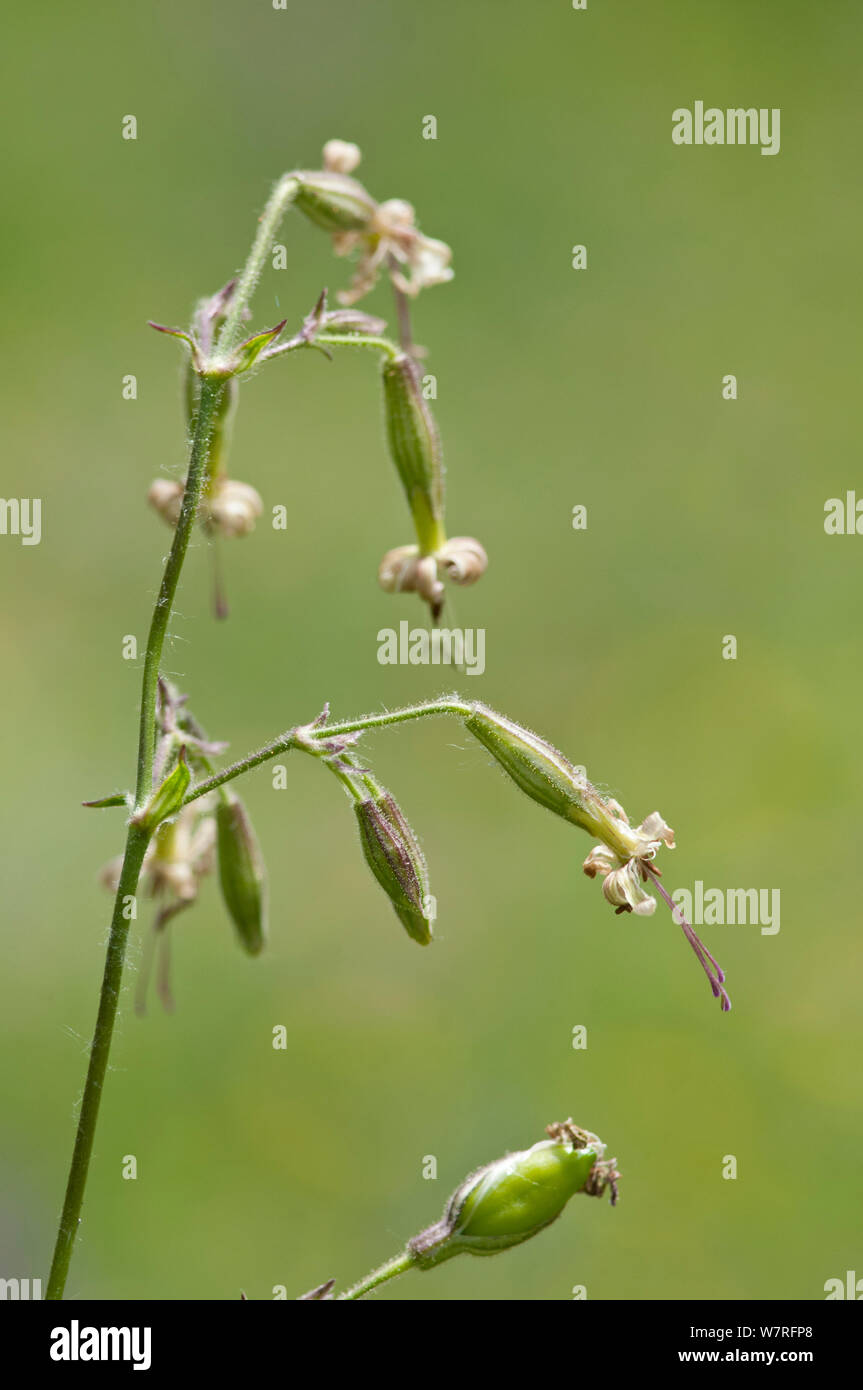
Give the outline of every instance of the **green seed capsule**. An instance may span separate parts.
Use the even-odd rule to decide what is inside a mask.
[[[430,905],[428,873],[424,857],[416,836],[391,794],[385,793],[354,804],[364,856],[373,873],[391,900],[394,910],[412,939],[424,946],[432,940],[433,912]]]
[[[266,874],[258,842],[243,803],[235,794],[229,792],[227,800],[221,800],[216,811],[219,875],[223,896],[243,948],[251,955],[260,954],[266,938]]]
[[[490,1256],[519,1244],[542,1231],[561,1215],[570,1198],[579,1191],[594,1191],[598,1186],[591,1177],[604,1152],[604,1144],[594,1136],[569,1124],[550,1128],[567,1131],[564,1137],[545,1140],[524,1151],[512,1153],[484,1167],[466,1180],[450,1199],[441,1221],[408,1243],[418,1265],[426,1270],[462,1252]]]
[[[362,230],[367,227],[378,206],[360,183],[344,174],[328,171],[307,172],[297,174],[298,186],[294,201],[296,206],[317,226],[330,233]]]
[[[442,457],[439,435],[433,416],[422,394],[417,368],[407,355],[400,354],[383,365],[383,379],[387,436],[390,452],[403,485],[414,519],[421,551],[430,554],[441,548],[445,541],[443,528],[444,498]]]

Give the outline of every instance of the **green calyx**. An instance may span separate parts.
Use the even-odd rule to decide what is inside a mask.
[[[258,842],[244,805],[234,792],[225,792],[216,810],[219,879],[224,900],[243,949],[250,955],[260,954],[266,941],[266,874]]]
[[[444,505],[442,452],[436,423],[422,394],[417,368],[407,354],[401,353],[384,362],[382,370],[387,438],[391,455],[404,488],[414,519],[421,551],[432,554],[444,539],[443,526]]]
[[[476,703],[465,723],[466,728],[488,749],[520,789],[541,805],[566,819],[589,828],[588,800],[591,789],[587,779],[551,744],[482,704]]]
[[[354,807],[358,823],[363,853],[372,872],[388,896],[399,919],[411,938],[419,944],[426,945],[431,942],[434,916],[431,904],[427,866],[418,839],[390,793],[381,791],[378,795],[356,802]]]
[[[297,174],[297,187],[294,196],[294,205],[317,226],[329,233],[360,231],[368,227],[377,207],[375,202],[359,182],[340,172],[323,170],[314,172],[306,171]]]
[[[488,749],[518,787],[540,805],[583,829],[626,859],[633,853],[633,834],[628,825],[615,814],[581,771],[574,766],[552,745],[535,734],[480,703],[474,703],[471,714],[465,719],[465,727]]]

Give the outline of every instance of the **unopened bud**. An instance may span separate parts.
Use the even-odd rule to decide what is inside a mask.
[[[383,378],[387,435],[390,451],[404,488],[414,518],[420,549],[425,555],[441,548],[445,542],[443,530],[443,472],[440,439],[433,416],[422,394],[417,368],[410,357],[402,353],[384,363]]]
[[[331,139],[325,145],[323,151],[323,164],[325,170],[345,174],[351,174],[361,161],[361,151],[356,144],[338,139]]]
[[[266,940],[266,874],[258,842],[244,805],[234,793],[228,793],[228,799],[220,801],[216,813],[219,877],[224,900],[243,947],[251,955],[260,954]]]
[[[378,206],[362,185],[344,173],[326,169],[321,171],[303,171],[297,175],[298,183],[294,203],[314,224],[331,233],[363,230],[368,226]]]
[[[397,915],[412,939],[423,945],[429,944],[432,937],[433,913],[430,908],[429,886],[427,866],[418,839],[391,795],[383,791],[379,796],[355,803],[363,852],[371,870],[389,897]]]
[[[489,1256],[519,1244],[542,1231],[560,1216],[570,1198],[581,1190],[595,1196],[619,1176],[613,1166],[601,1162],[606,1146],[594,1135],[569,1122],[547,1127],[551,1137],[526,1150],[509,1154],[474,1173],[456,1191],[447,1204],[442,1220],[410,1241],[408,1246],[419,1268],[428,1269],[462,1252]]]

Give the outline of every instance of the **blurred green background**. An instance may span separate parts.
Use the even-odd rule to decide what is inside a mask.
[[[46,1278],[102,970],[109,902],[96,871],[122,844],[122,812],[82,812],[79,801],[130,785],[141,665],[120,658],[125,633],[143,641],[169,533],[143,500],[151,480],[184,466],[178,350],[144,321],[181,322],[242,263],[271,181],[287,167],[314,166],[328,136],[358,141],[370,191],[414,201],[424,230],[454,246],[455,282],[419,298],[414,326],[438,380],[451,532],[479,535],[491,555],[483,583],[456,595],[455,620],[487,631],[486,675],[377,664],[377,630],[423,616],[413,596],[384,596],[374,578],[383,551],[412,539],[409,518],[383,445],[376,362],[363,356],[294,356],[243,385],[230,471],[289,509],[289,525],[225,547],[233,620],[212,622],[204,542],[190,553],[168,660],[203,723],[238,754],[330,704],[341,717],[461,688],[547,735],[637,819],[658,808],[677,830],[679,850],[662,855],[667,885],[781,889],[781,932],[719,925],[702,933],[726,969],[735,1011],[723,1017],[669,913],[618,919],[580,869],[590,841],[521,797],[454,722],[434,721],[369,737],[366,752],[422,834],[441,915],[433,948],[414,947],[363,865],[350,810],[333,778],[294,754],[284,792],[261,769],[243,785],[271,870],[271,947],[253,962],[236,949],[212,880],[174,935],[175,1016],[134,1017],[129,973],[68,1294],[86,1298],[268,1298],[279,1284],[293,1297],[331,1275],[350,1283],[437,1217],[452,1187],[477,1164],[541,1138],[546,1122],[571,1116],[606,1139],[624,1174],[620,1207],[580,1200],[542,1237],[497,1260],[461,1259],[383,1290],[390,1299],[565,1299],[582,1283],[591,1299],[823,1297],[824,1280],[859,1268],[860,1037],[858,920],[860,539],[824,535],[823,503],[863,484],[854,401],[859,385],[859,5],[713,0],[690,3],[439,3],[123,4],[17,9],[7,19],[3,495],[44,499],[40,546],[2,537],[4,956],[2,1274]],[[282,227],[290,266],[264,276],[254,322],[299,321],[321,289],[348,281],[324,237],[294,213]],[[672,146],[671,110],[694,103],[782,108],[782,153]],[[588,245],[588,270],[570,269],[572,244]],[[723,374],[738,375],[739,400],[721,399]],[[138,141],[120,139],[123,115],[138,117]],[[138,376],[138,401],[121,399],[124,374]],[[720,659],[725,634],[738,637],[738,660]],[[138,1157],[138,1181],[121,1178],[125,1154]],[[148,915],[141,913],[131,951],[137,964]],[[570,527],[577,503],[588,506],[588,530]],[[385,286],[365,306],[391,315]],[[438,1180],[422,1179],[423,1156],[437,1157]],[[438,118],[437,141],[421,138],[426,114]],[[276,1024],[287,1027],[287,1051],[270,1046]],[[576,1024],[588,1028],[587,1050],[570,1045]]]

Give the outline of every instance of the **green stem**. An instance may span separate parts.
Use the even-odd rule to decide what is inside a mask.
[[[261,362],[268,361],[296,350],[313,348],[340,347],[364,348],[378,352],[391,359],[400,356],[400,350],[391,340],[378,336],[360,333],[333,333],[321,331],[309,339],[299,335],[285,342],[264,350],[257,361]]]
[[[201,387],[182,508],[165,568],[148,636],[143,676],[139,731],[138,770],[136,788],[136,810],[143,806],[151,791],[155,735],[158,679],[165,637],[172,614],[174,600],[207,473],[209,446],[214,419],[224,382],[203,377]]]
[[[406,1250],[374,1271],[347,1291],[337,1296],[337,1301],[345,1301],[356,1300],[363,1297],[377,1287],[386,1282],[401,1275],[415,1266],[415,1257],[411,1252]]]
[[[295,730],[291,730],[275,740],[193,786],[188,792],[184,801],[185,805],[203,796],[282,752],[286,752],[295,746]]]
[[[327,346],[342,347],[354,347],[370,349],[379,352],[392,360],[400,355],[400,349],[390,340],[382,337],[358,333],[348,333],[342,334],[322,332],[315,336],[315,343]]]
[[[47,1300],[62,1299],[80,1217],[104,1081],[106,1073],[119,998],[126,947],[131,918],[128,901],[134,897],[149,837],[146,831],[130,826],[123,864],[115,901],[95,1031],[64,1202],[47,1289]]]
[[[257,284],[281,218],[297,190],[296,177],[286,174],[277,184],[264,213],[218,340],[218,363],[210,363],[201,377],[189,463],[182,505],[149,630],[142,682],[135,806],[139,812],[151,794],[155,746],[158,679],[165,638],[182,569],[207,477],[211,441],[220,399],[226,387],[225,366],[242,333],[244,313]],[[150,835],[144,828],[130,822],[110,931],[96,1024],[63,1207],[48,1284],[47,1298],[62,1299],[82,1206],[119,999],[130,921],[124,914],[128,900],[134,898]]]
[[[364,716],[356,720],[326,726],[314,734],[316,738],[326,738],[377,727],[393,725],[429,715],[441,715],[450,714],[462,717],[469,716],[473,711],[470,705],[456,698],[452,698],[402,708],[398,710],[377,715]]]
[[[58,1234],[48,1284],[47,1299],[62,1299],[81,1212],[119,999],[130,921],[127,900],[134,897],[150,834],[145,828],[130,823],[111,925],[95,1029]],[[136,795],[136,810],[142,809],[151,794],[155,742],[158,677],[164,641],[207,470],[212,423],[224,383],[206,378],[202,381],[182,508],[165,568],[149,632],[142,684]]]
[[[322,743],[331,737],[378,727],[384,727],[431,715],[451,714],[461,717],[470,715],[472,710],[470,705],[453,698],[404,708],[394,711],[362,717],[356,720],[333,725],[324,725],[317,729],[306,729],[303,736]],[[241,775],[280,753],[303,745],[294,728],[270,743],[238,760],[228,767],[192,787],[187,793],[183,805],[187,804]]]
[[[240,277],[230,303],[230,307],[218,339],[217,353],[221,366],[225,364],[231,352],[242,336],[245,310],[253,295],[267,258],[271,254],[274,238],[283,215],[295,196],[299,184],[293,174],[286,174],[277,183],[260,219],[259,227],[253,246]]]

